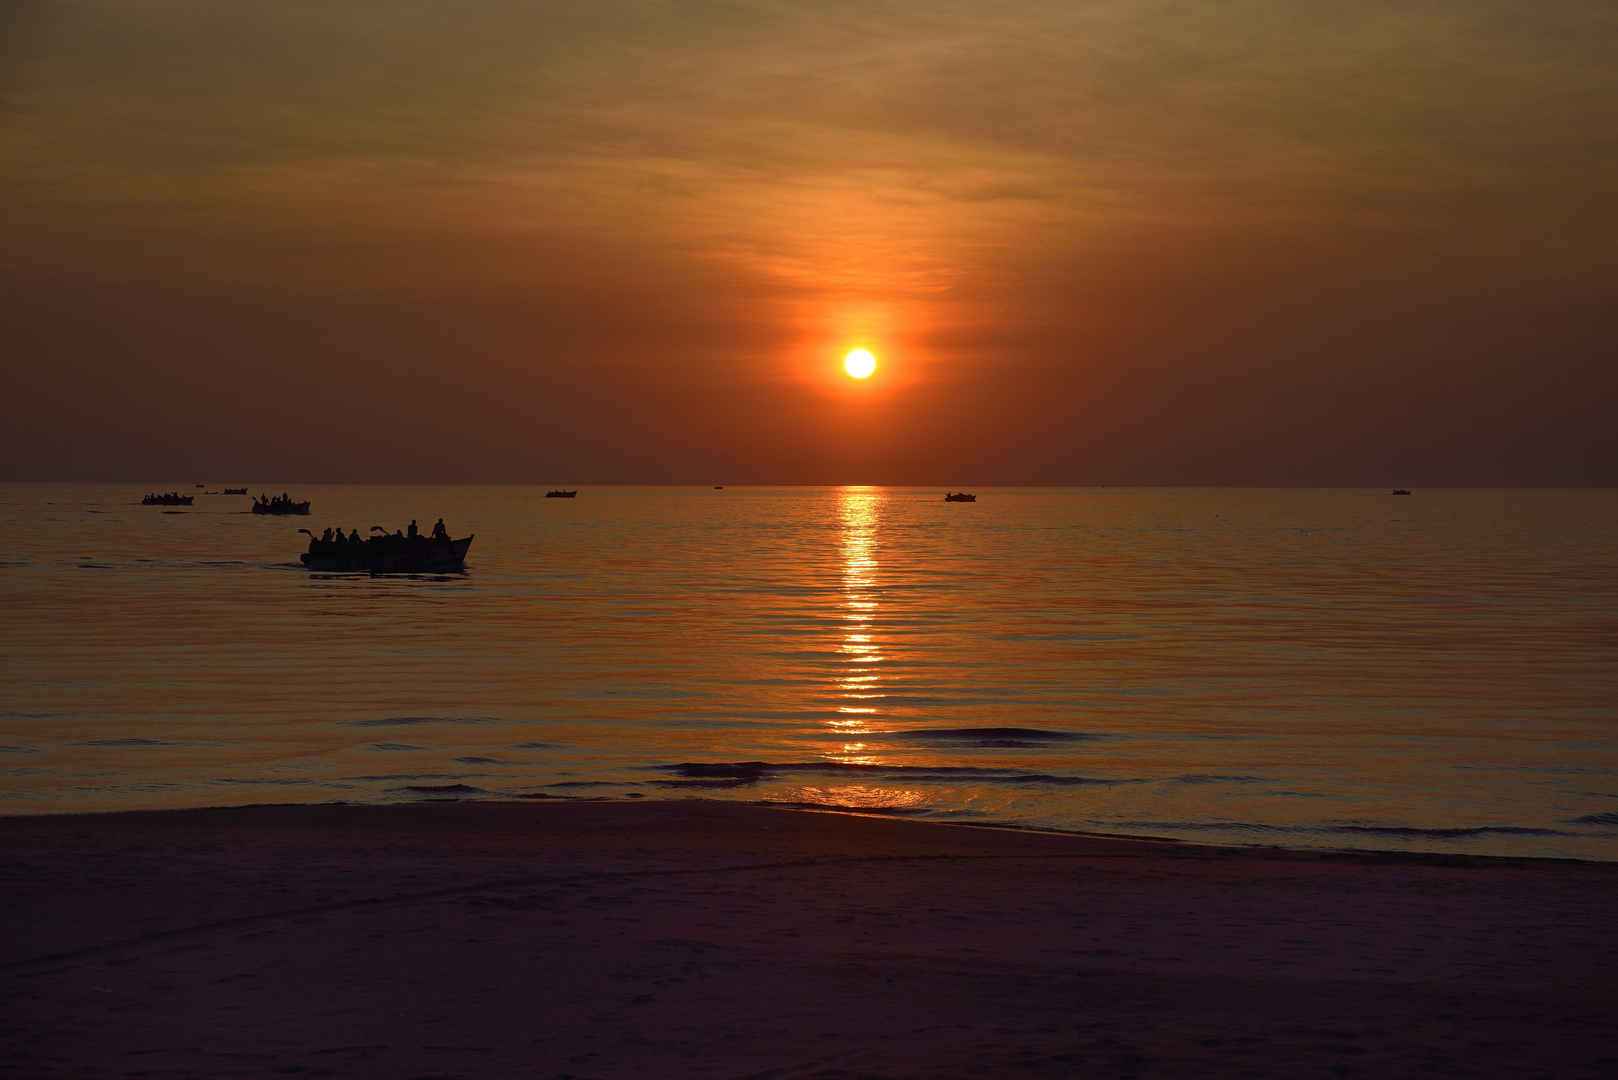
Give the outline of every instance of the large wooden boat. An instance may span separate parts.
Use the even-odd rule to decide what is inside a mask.
[[[142,505],[183,506],[189,506],[193,505],[194,496],[182,496],[175,492],[160,494],[149,494],[143,498]]]
[[[961,492],[959,493],[946,493],[943,501],[950,502],[975,502],[976,498],[975,494]]]
[[[307,500],[300,502],[295,502],[283,494],[272,499],[256,501],[252,504],[251,511],[255,514],[280,515],[309,515],[311,502]]]
[[[366,541],[356,547],[315,540],[310,543],[311,551],[301,555],[300,560],[311,571],[367,572],[374,573],[431,571],[455,568],[463,564],[474,535],[466,538],[434,541],[428,538],[407,539],[386,537]]]

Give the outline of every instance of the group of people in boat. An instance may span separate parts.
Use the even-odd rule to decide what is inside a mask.
[[[297,503],[284,491],[281,495],[270,497],[262,495],[255,500],[257,505],[272,511],[293,508],[303,504]]]
[[[450,542],[450,537],[441,517],[433,527],[430,535],[422,535],[415,520],[411,521],[407,531],[399,530],[389,533],[382,526],[372,526],[372,532],[378,535],[362,539],[356,527],[346,537],[340,527],[333,529],[328,527],[319,538],[307,530],[299,530],[310,534],[309,554],[332,556],[349,556],[394,554],[433,546]]]

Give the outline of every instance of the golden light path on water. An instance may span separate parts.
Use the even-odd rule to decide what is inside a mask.
[[[839,491],[839,506],[842,534],[842,591],[840,599],[843,638],[839,650],[842,664],[837,683],[843,703],[836,708],[841,717],[827,722],[844,742],[830,757],[846,765],[885,765],[869,744],[855,739],[872,732],[881,721],[883,644],[878,640],[880,593],[877,576],[883,496],[879,488],[853,487]],[[916,805],[924,799],[923,792],[909,789],[854,784],[829,787],[804,786],[805,799],[850,807],[890,809]]]

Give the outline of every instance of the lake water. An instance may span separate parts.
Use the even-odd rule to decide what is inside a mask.
[[[310,519],[251,516],[245,497],[201,494],[180,513],[137,504],[145,489],[124,485],[0,485],[0,813],[45,813],[252,803],[584,796],[744,799],[1201,841],[1618,859],[1618,491],[1431,491],[1401,497],[1347,490],[981,489],[977,504],[946,504],[935,489],[585,488],[575,500],[544,500],[542,488],[296,487],[315,507]],[[454,535],[476,534],[465,572],[419,577],[309,574],[298,563],[303,527],[429,524],[442,514]]]

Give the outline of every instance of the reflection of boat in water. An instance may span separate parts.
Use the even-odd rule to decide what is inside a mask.
[[[1411,490],[1401,489],[1396,489],[1390,493],[1396,495],[1403,495],[1407,496],[1411,494]]]
[[[317,571],[416,572],[455,568],[462,564],[474,536],[459,539],[435,539],[424,537],[381,536],[355,544],[311,540],[310,551],[299,556],[308,569]]]
[[[950,502],[976,502],[976,495],[963,492],[957,493],[946,493],[943,501]]]
[[[238,488],[227,488],[229,487],[223,489],[223,494],[237,494],[244,495],[248,493],[248,489],[246,487]]]
[[[577,490],[553,490],[546,493],[545,498],[575,498],[577,494]]]
[[[142,499],[142,505],[183,506],[192,506],[194,496],[182,496],[175,492],[160,494],[149,494]]]
[[[287,494],[283,494],[272,498],[261,497],[252,504],[251,511],[255,514],[284,515],[310,515],[310,501],[294,502]]]

